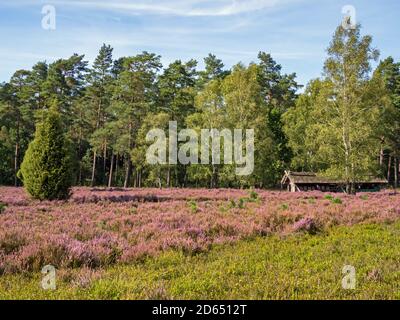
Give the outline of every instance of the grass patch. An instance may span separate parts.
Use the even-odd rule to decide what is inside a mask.
[[[313,197],[312,197],[308,199],[308,203],[311,204],[315,204],[316,203],[316,199]]]
[[[0,214],[4,212],[7,207],[7,204],[0,202]]]
[[[341,204],[344,202],[339,198],[334,198],[330,201],[334,204]]]
[[[187,203],[192,213],[197,213],[199,210],[197,202],[194,200],[189,200]]]
[[[289,209],[289,205],[285,203],[284,202],[281,206],[281,209],[284,211]]]
[[[326,234],[311,235],[307,234],[289,236],[284,239],[278,237],[258,238],[233,245],[215,246],[207,253],[190,256],[174,251],[165,252],[156,258],[149,258],[143,263],[132,265],[120,265],[101,271],[101,276],[86,276],[83,270],[71,270],[69,276],[57,276],[57,291],[45,291],[40,288],[41,274],[9,275],[0,277],[0,299],[194,299],[400,299],[400,252],[398,242],[400,231],[400,223],[390,224],[359,225],[351,227],[340,227],[332,229]],[[357,277],[356,290],[345,290],[341,287],[342,269],[346,264],[356,267]],[[68,271],[58,271],[62,274]]]
[[[258,193],[252,189],[251,189],[249,193],[248,202],[259,202],[260,198]]]
[[[330,201],[331,203],[336,204],[341,204],[344,202],[339,198],[337,196],[337,198],[333,196],[328,194],[329,195],[325,195],[324,198],[325,199]]]

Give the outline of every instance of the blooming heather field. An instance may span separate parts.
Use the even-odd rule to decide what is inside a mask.
[[[376,193],[364,193],[353,197],[342,194],[332,196],[318,192],[293,194],[285,192],[233,190],[191,190],[177,189],[165,190],[151,189],[109,190],[82,188],[73,188],[73,195],[68,202],[40,202],[29,199],[23,189],[0,187],[0,272],[5,275],[41,270],[44,265],[51,264],[61,269],[80,268],[98,269],[117,264],[124,264],[144,261],[146,257],[157,256],[162,252],[171,249],[190,255],[210,250],[213,244],[224,244],[271,235],[283,236],[300,232],[316,234],[334,226],[377,223],[390,223],[400,219],[400,195],[387,191]]]

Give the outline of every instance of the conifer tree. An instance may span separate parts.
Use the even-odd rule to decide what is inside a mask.
[[[43,122],[39,123],[37,127],[34,140],[30,143],[19,172],[19,176],[29,194],[34,198],[42,200],[59,200],[68,198],[70,194],[70,188],[73,182],[73,160],[71,147],[71,143],[64,133],[60,114],[53,106],[47,113],[46,117]]]

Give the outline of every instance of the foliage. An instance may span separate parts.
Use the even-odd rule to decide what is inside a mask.
[[[42,122],[51,106],[57,105],[61,115],[61,120],[74,145],[74,156],[78,161],[72,175],[78,185],[157,187],[260,188],[275,187],[284,170],[310,171],[345,180],[347,184],[347,192],[354,192],[354,181],[367,180],[379,173],[398,183],[400,115],[400,64],[390,57],[383,60],[372,74],[371,62],[377,59],[378,51],[372,47],[372,37],[361,35],[361,27],[352,30],[337,29],[328,50],[323,77],[310,81],[303,93],[299,93],[300,86],[296,81],[296,74],[285,74],[282,67],[267,52],[259,52],[257,61],[245,65],[240,63],[227,70],[222,60],[211,54],[204,58],[204,69],[199,69],[195,60],[177,60],[163,67],[160,56],[147,51],[133,56],[114,58],[112,46],[103,44],[93,64],[89,66],[83,55],[75,54],[68,58],[56,60],[52,63],[38,62],[29,70],[17,70],[8,82],[0,84],[0,184],[20,184],[17,174],[28,146],[34,135],[36,122]],[[152,129],[158,128],[168,131],[168,121],[177,121],[179,129],[192,129],[199,133],[201,129],[255,129],[254,172],[248,176],[237,176],[235,165],[222,163],[206,165],[147,165],[144,156],[149,145],[145,134]],[[221,157],[226,143],[221,140]],[[380,152],[380,164],[376,159]],[[180,141],[178,148],[186,142]]]
[[[4,212],[7,207],[7,204],[0,202],[0,214]]]
[[[59,113],[53,108],[48,111],[46,118],[42,123],[38,124],[34,140],[30,144],[21,165],[20,177],[23,182],[26,189],[32,197],[42,200],[67,199],[70,194],[70,188],[73,183],[73,162],[70,143],[64,134]]]
[[[339,198],[334,198],[333,200],[332,198],[332,203],[337,204],[342,204],[343,203],[341,199]]]
[[[251,189],[249,193],[249,200],[252,201],[258,201],[259,199],[259,195],[255,190]]]
[[[306,88],[304,94],[301,94],[296,101],[296,105],[287,111],[283,116],[283,130],[285,133],[288,140],[288,146],[291,150],[293,154],[291,161],[292,170],[310,172],[317,172],[326,169],[326,165],[316,160],[316,156],[318,153],[318,145],[315,144],[315,139],[317,132],[314,128],[317,123],[317,119],[314,116],[315,110],[320,103],[320,93],[324,86],[324,82],[319,79],[311,81]]]
[[[1,184],[19,184],[16,174],[23,156],[34,135],[35,123],[43,121],[50,106],[57,105],[63,122],[74,145],[74,152],[79,164],[72,174],[78,185],[139,186],[207,186],[212,188],[222,186],[237,187],[274,186],[283,166],[284,137],[279,130],[279,117],[294,103],[296,86],[293,75],[288,76],[281,73],[281,68],[268,54],[260,53],[260,63],[247,66],[238,63],[232,70],[225,70],[223,62],[211,53],[204,60],[205,70],[197,70],[197,60],[184,61],[176,60],[162,70],[160,56],[147,52],[114,60],[112,46],[103,44],[92,66],[88,67],[83,55],[75,54],[66,59],[59,59],[50,64],[39,62],[30,70],[18,70],[9,81],[0,85],[0,126],[1,130],[0,151]],[[154,128],[168,129],[168,121],[178,121],[178,130],[189,128],[199,131],[203,129],[256,129],[256,141],[255,172],[252,176],[239,178],[235,175],[235,166],[223,163],[206,166],[182,165],[168,165],[150,166],[146,164],[144,154],[149,145],[145,138],[148,131]],[[275,98],[270,101],[263,98],[269,92]]]
[[[197,213],[199,210],[198,206],[196,201],[192,200],[189,200],[188,203],[188,205],[192,213]]]
[[[381,107],[384,103],[386,95],[381,84],[370,77],[371,67],[371,62],[378,58],[379,52],[371,46],[372,37],[360,35],[360,25],[353,29],[345,30],[342,26],[338,27],[328,50],[328,58],[324,66],[325,79],[311,82],[304,95],[300,97],[294,110],[289,111],[285,118],[285,130],[290,140],[289,144],[295,153],[292,164],[296,167],[307,170],[322,171],[325,175],[346,181],[346,192],[355,193],[355,181],[366,180],[377,174],[377,164],[376,157],[379,153],[380,144],[379,131],[379,124],[382,119],[381,114]]]
[[[393,174],[394,176],[394,187],[398,187],[398,180],[400,149],[400,142],[399,138],[400,134],[400,63],[395,63],[392,57],[388,57],[386,60],[381,61],[374,73],[373,80],[376,84],[376,86],[380,86],[383,92],[382,97],[381,116],[382,120],[379,125],[378,131],[381,138],[381,153],[380,157],[381,167],[388,175],[389,181],[392,169],[390,160],[386,167],[382,167],[384,154],[394,158]]]

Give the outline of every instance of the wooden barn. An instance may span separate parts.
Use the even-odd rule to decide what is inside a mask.
[[[343,181],[331,179],[324,177],[319,176],[315,173],[307,172],[296,172],[286,171],[281,181],[281,185],[282,189],[286,188],[288,191],[293,192],[312,191],[316,190],[324,192],[344,192],[346,183]],[[374,178],[368,181],[358,182],[356,184],[357,191],[378,191],[388,185],[388,180],[378,178]]]

